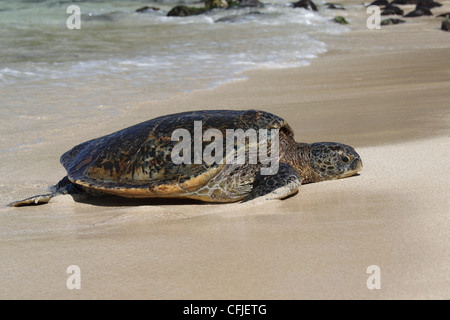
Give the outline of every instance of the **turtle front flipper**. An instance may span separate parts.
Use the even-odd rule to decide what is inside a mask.
[[[21,200],[10,203],[9,206],[14,207],[26,206],[35,205],[45,204],[49,202],[52,198],[59,195],[80,193],[80,189],[68,179],[67,175],[53,187],[54,191],[46,194],[38,195]]]
[[[256,198],[261,197],[266,200],[279,199],[285,198],[297,192],[301,184],[302,179],[299,173],[289,165],[285,163],[280,163],[278,172],[273,175],[264,175],[258,174],[255,178],[252,191],[249,194],[243,201],[244,202],[252,200]]]

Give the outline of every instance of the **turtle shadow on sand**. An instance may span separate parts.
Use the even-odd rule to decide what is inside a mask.
[[[213,202],[207,202],[193,199],[181,198],[129,198],[111,195],[94,196],[86,193],[81,194],[70,194],[74,202],[92,205],[102,207],[126,207],[149,206],[178,206],[201,205],[220,205],[223,203]],[[298,189],[297,191],[279,200],[283,201],[292,198],[298,194]],[[347,178],[347,179],[352,178],[359,177],[361,173],[357,173]],[[44,203],[39,203],[38,205],[46,204]]]
[[[197,205],[219,205],[219,203],[209,203],[198,200],[193,199],[173,198],[127,198],[118,196],[110,195],[98,196],[94,196],[87,194],[71,194],[70,196],[72,197],[74,202],[79,203],[92,205],[100,207],[127,207],[150,206],[174,206]]]

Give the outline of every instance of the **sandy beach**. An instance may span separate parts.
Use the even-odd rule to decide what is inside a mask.
[[[225,84],[213,89],[179,94],[167,100],[137,102],[123,112],[118,123],[103,123],[94,119],[89,123],[80,123],[76,129],[55,132],[50,128],[33,128],[19,135],[43,133],[46,142],[19,152],[3,154],[0,187],[0,299],[450,299],[449,261],[450,123],[450,33],[440,30],[441,20],[436,15],[450,11],[450,1],[441,1],[442,7],[432,9],[434,16],[406,19],[407,23],[370,30],[366,27],[367,13],[359,1],[345,0],[348,10],[335,12],[349,20],[350,31],[328,39],[328,51],[304,67],[277,70],[261,69],[246,72],[247,79]],[[259,109],[274,113],[286,119],[295,132],[296,140],[304,142],[336,141],[353,146],[361,156],[365,167],[359,175],[346,179],[303,185],[297,195],[281,201],[217,204],[186,203],[173,201],[137,201],[60,196],[43,206],[16,208],[6,207],[9,202],[43,192],[66,174],[59,162],[60,155],[77,144],[154,117],[181,111],[219,109]],[[80,266],[81,288],[69,290],[66,284],[69,275],[65,270],[72,265]],[[379,266],[381,289],[369,289],[367,267]],[[405,13],[413,10],[414,6],[403,6]]]

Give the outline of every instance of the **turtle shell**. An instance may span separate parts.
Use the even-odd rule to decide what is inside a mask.
[[[61,162],[68,172],[68,178],[73,182],[86,188],[127,197],[183,197],[203,186],[221,171],[225,163],[208,165],[204,162],[200,164],[174,164],[171,157],[172,148],[180,142],[170,140],[174,129],[185,128],[194,136],[194,121],[202,121],[202,134],[207,130],[213,128],[220,130],[225,137],[226,129],[283,129],[293,136],[292,130],[282,118],[266,112],[253,110],[242,111],[222,110],[210,110],[179,113],[159,117],[124,129],[108,135],[79,144],[61,156]]]

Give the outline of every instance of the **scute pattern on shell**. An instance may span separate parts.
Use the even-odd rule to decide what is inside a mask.
[[[292,130],[284,120],[277,116],[266,112],[253,110],[242,111],[220,110],[210,110],[179,113],[155,118],[105,136],[82,143],[62,155],[61,162],[68,172],[68,176],[71,181],[87,188],[130,197],[168,196],[175,197],[192,193],[207,185],[223,168],[225,164],[187,164],[175,165],[171,159],[171,152],[178,141],[171,141],[172,132],[178,128],[188,129],[193,137],[194,121],[203,121],[202,131],[212,128],[220,130],[225,138],[226,129],[241,129],[246,130],[250,128],[257,130],[261,128],[272,129],[283,129],[293,137]],[[208,197],[207,193],[201,197]]]

